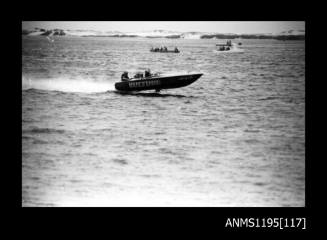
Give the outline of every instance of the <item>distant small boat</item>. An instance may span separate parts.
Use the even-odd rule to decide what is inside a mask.
[[[115,83],[115,88],[120,91],[133,91],[154,90],[159,91],[162,89],[180,88],[191,84],[201,77],[204,74],[200,73],[196,73],[194,74],[190,74],[176,75],[166,76],[154,75],[149,77],[131,78],[127,81],[121,81]]]
[[[243,52],[243,50],[236,47],[238,46],[235,45],[242,45],[242,43],[241,42],[237,43],[239,44],[233,43],[229,40],[226,44],[216,44],[216,46],[220,47],[216,49],[218,50],[216,51],[222,51],[229,52],[227,51],[236,52]]]
[[[216,44],[216,46],[219,46],[219,49],[217,50],[222,51],[227,51],[231,50],[232,46],[233,46],[231,40],[229,40],[225,43],[227,44]]]
[[[150,49],[150,52],[166,53],[178,53],[181,52],[177,49],[174,50],[162,49],[155,48],[153,49],[154,48]]]

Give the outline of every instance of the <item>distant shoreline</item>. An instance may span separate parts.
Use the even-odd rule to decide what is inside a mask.
[[[51,30],[40,29],[36,28],[35,30],[22,30],[22,35],[33,36],[65,36],[88,37],[119,37],[124,38],[128,37],[133,38],[133,37],[148,38],[157,38],[180,39],[264,39],[287,40],[305,40],[305,34],[284,34],[280,35],[262,34],[237,34],[205,33],[197,33],[193,32],[185,33],[179,33],[158,35],[154,35],[150,33],[147,36],[147,33],[137,34],[118,33],[100,34],[95,33],[91,34],[87,31],[85,31],[85,34],[76,34],[72,33],[68,30],[57,29]]]

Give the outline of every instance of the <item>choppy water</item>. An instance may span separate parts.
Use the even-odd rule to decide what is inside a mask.
[[[97,38],[59,37],[52,43],[43,37],[22,37],[22,206],[29,206],[305,206],[305,126],[305,45],[304,41],[242,40],[242,50],[231,53],[215,52],[217,40],[191,40],[116,38]],[[154,72],[166,72],[197,71],[205,73],[199,80],[187,87],[154,93],[120,94],[114,91],[114,82],[118,80],[123,71],[143,70],[149,67]],[[176,46],[181,50],[180,54],[162,54],[149,52],[150,47],[165,46],[171,48]]]

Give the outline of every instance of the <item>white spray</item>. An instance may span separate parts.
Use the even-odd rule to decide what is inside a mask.
[[[85,92],[89,93],[96,92],[105,92],[109,90],[115,90],[113,82],[103,81],[95,81],[91,79],[73,79],[61,78],[39,79],[35,79],[22,76],[22,90],[32,89],[47,90],[52,91],[75,92]]]

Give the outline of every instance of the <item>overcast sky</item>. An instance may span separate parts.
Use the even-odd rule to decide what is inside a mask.
[[[193,31],[202,32],[234,33],[238,34],[245,33],[279,33],[283,31],[294,30],[305,30],[305,22],[293,21],[259,21],[255,22],[251,21],[105,21],[69,21],[71,22],[63,21],[30,21],[28,22],[22,22],[22,28],[28,30],[36,27],[40,28],[51,29],[57,28],[67,30],[74,30],[78,29],[83,30],[116,31],[127,32],[158,30],[158,29],[185,32]]]

